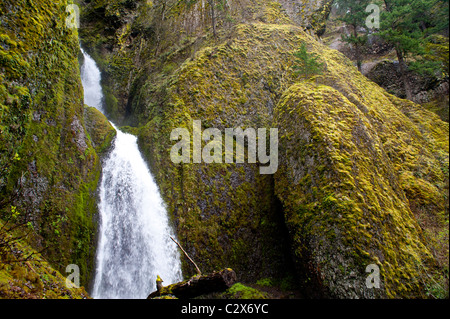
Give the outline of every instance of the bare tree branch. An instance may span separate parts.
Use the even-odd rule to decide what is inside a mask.
[[[201,271],[200,270],[196,264],[189,256],[179,243],[171,236],[170,237],[178,246],[183,252],[185,255],[191,262],[195,267],[197,271],[197,273],[201,275]]]

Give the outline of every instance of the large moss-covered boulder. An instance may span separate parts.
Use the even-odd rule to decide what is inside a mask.
[[[322,293],[333,297],[401,297],[424,296],[425,286],[436,264],[431,247],[424,233],[429,233],[423,219],[435,220],[444,228],[448,204],[445,199],[448,188],[448,125],[416,104],[394,97],[366,79],[337,52],[321,47],[315,47],[326,66],[324,74],[311,81],[303,81],[291,87],[286,91],[275,109],[275,122],[280,131],[280,168],[275,177],[275,190],[285,209],[286,221],[294,242],[293,248],[297,264],[305,276],[302,280],[305,286],[323,288]],[[367,289],[366,280],[369,275],[365,268],[372,264],[377,264],[381,272],[381,288]]]
[[[278,127],[283,133],[280,150],[281,166],[275,179],[276,191],[284,206],[287,224],[292,233],[295,258],[303,274],[305,283],[324,289],[323,294],[334,297],[409,297],[421,294],[423,290],[421,278],[427,277],[423,271],[433,261],[430,253],[422,242],[421,230],[413,216],[393,166],[374,127],[359,109],[338,91],[330,87],[308,83],[301,83],[290,88],[283,97],[277,108]],[[374,263],[381,269],[380,288],[374,289],[366,286],[366,267]]]

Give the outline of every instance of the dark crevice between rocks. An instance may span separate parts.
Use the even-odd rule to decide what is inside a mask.
[[[289,290],[288,297],[301,298],[307,297],[307,295],[299,284],[300,282],[302,271],[296,267],[293,256],[291,236],[285,220],[285,213],[281,202],[275,194],[273,196],[273,205],[272,203],[276,218],[276,222],[278,226],[280,245],[282,250],[281,255],[283,256],[283,260],[280,265],[279,274],[282,278],[282,290]],[[272,190],[274,189],[274,178],[271,178]],[[268,292],[274,294],[274,293],[270,291]]]

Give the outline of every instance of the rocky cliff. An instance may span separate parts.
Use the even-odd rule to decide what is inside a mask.
[[[6,222],[11,222],[11,215],[17,214],[17,224],[27,224],[32,231],[25,231],[27,240],[36,250],[41,252],[55,269],[64,272],[68,264],[78,264],[82,273],[82,284],[87,285],[92,270],[95,253],[96,219],[96,190],[101,171],[99,156],[85,122],[97,127],[106,119],[89,111],[85,111],[78,59],[79,51],[78,29],[67,27],[67,1],[3,1],[0,5],[1,24],[0,31],[0,106],[1,156],[0,160],[1,174],[0,186],[1,196],[1,217]],[[10,266],[6,262],[4,270],[8,270]]]

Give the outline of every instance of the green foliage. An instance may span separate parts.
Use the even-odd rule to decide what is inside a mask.
[[[263,279],[259,279],[256,283],[258,285],[264,287],[270,287],[274,285],[273,279],[269,278],[261,278]]]
[[[415,61],[411,62],[411,69],[422,74],[433,74],[435,71],[443,68],[442,63],[424,58],[427,54],[426,46],[430,41],[430,36],[448,26],[448,16],[443,16],[441,11],[445,11],[443,6],[447,3],[447,13],[448,11],[448,1],[445,2],[437,0],[385,0],[386,8],[381,14],[380,21],[380,36],[389,43],[393,44],[399,55],[405,58],[414,58]],[[440,17],[439,22],[434,18],[435,14]]]
[[[317,74],[321,74],[323,67],[323,63],[318,62],[319,58],[315,53],[308,53],[306,43],[303,42],[300,46],[299,50],[294,53],[295,58],[295,65],[293,66],[294,74],[304,79],[308,79]]]
[[[345,14],[339,19],[352,29],[352,33],[342,35],[342,41],[349,44],[352,48],[357,62],[358,69],[361,70],[362,58],[363,49],[367,42],[368,37],[366,32],[370,31],[366,28],[366,22],[367,14],[365,10],[371,2],[370,0],[338,0],[337,3],[340,9],[344,10]],[[360,34],[358,30],[362,29],[365,30],[365,34]]]
[[[267,293],[261,291],[257,289],[244,285],[241,283],[237,283],[232,286],[224,293],[227,298],[236,299],[267,299],[268,297]]]
[[[442,66],[441,68],[442,72],[441,77],[444,78],[449,76],[449,38],[441,35],[436,34],[429,37],[425,47],[426,53],[423,59],[432,61],[437,62]]]

